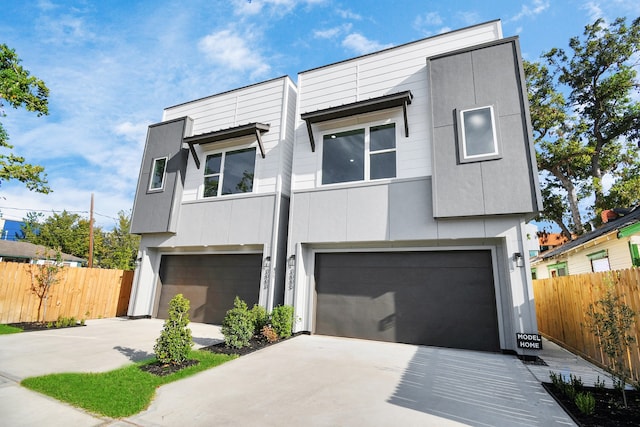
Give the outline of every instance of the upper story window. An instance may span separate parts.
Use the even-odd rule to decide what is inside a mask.
[[[459,110],[459,159],[461,163],[485,160],[498,159],[500,156],[497,131],[493,106],[479,107]]]
[[[255,167],[256,152],[256,148],[248,148],[239,150],[229,151],[207,155],[205,160],[204,175],[204,184],[203,197],[215,197],[223,195],[252,192]]]
[[[374,126],[323,135],[322,170],[322,184],[327,184],[387,178],[392,178],[396,176],[396,132],[395,123],[378,126]]]
[[[166,174],[167,157],[163,157],[161,158],[157,158],[153,160],[152,168],[152,172],[149,187],[149,191],[155,191],[162,190],[164,187],[165,174]]]

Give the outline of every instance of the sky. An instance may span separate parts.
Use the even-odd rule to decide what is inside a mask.
[[[480,23],[501,19],[504,37],[519,36],[523,59],[534,61],[552,47],[567,48],[570,37],[581,35],[585,26],[602,17],[609,22],[623,15],[629,22],[640,15],[639,0],[512,0],[458,1],[386,0],[348,1],[324,0],[95,0],[2,0],[0,19],[0,42],[15,50],[30,73],[44,81],[50,90],[48,116],[40,116],[21,110],[4,107],[6,117],[0,117],[16,153],[26,158],[27,162],[44,166],[52,192],[45,195],[28,191],[20,182],[0,182],[0,211],[6,219],[21,220],[30,210],[49,214],[66,210],[88,218],[93,193],[95,223],[107,231],[115,226],[119,211],[131,211],[148,125],[161,122],[163,108],[284,75],[296,80],[299,72]]]

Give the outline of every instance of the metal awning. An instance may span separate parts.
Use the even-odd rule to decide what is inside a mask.
[[[413,96],[410,91],[405,91],[397,93],[361,101],[302,114],[300,118],[306,122],[308,132],[312,151],[315,151],[315,143],[312,130],[312,124],[346,117],[398,107],[402,106],[405,126],[405,136],[409,137],[409,132],[407,116],[407,105],[411,104]]]
[[[265,150],[261,138],[261,134],[268,131],[270,128],[270,124],[256,123],[250,123],[248,124],[234,127],[202,134],[192,136],[184,138],[184,140],[189,146],[190,151],[195,161],[197,168],[200,169],[200,161],[194,149],[194,145],[199,144],[207,144],[225,141],[231,139],[255,134],[258,143],[262,158],[265,158]]]

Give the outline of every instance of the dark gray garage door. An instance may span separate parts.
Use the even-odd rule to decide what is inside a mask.
[[[226,311],[232,308],[235,295],[246,301],[250,308],[258,301],[260,287],[262,254],[245,254],[239,255],[229,254],[227,255],[166,255],[162,257],[159,276],[161,283],[161,290],[157,318],[167,318],[168,303],[176,294],[181,293],[190,300],[191,309],[190,316],[191,321],[204,323],[221,324],[224,318]]]
[[[321,253],[316,255],[315,275],[317,296],[315,333],[320,334],[416,344],[489,351],[500,351],[496,305],[491,257],[491,252],[486,250],[465,250],[463,251],[359,253]]]

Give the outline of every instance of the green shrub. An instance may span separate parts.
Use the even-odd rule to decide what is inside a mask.
[[[190,307],[190,303],[188,299],[184,298],[182,294],[177,294],[169,303],[168,319],[165,320],[163,329],[154,347],[157,359],[161,362],[167,364],[180,364],[187,360],[190,351],[193,345],[191,330],[188,328],[189,320],[188,312]]]
[[[234,302],[234,307],[227,311],[222,326],[222,332],[227,347],[240,348],[248,346],[250,340],[254,333],[254,325],[250,311],[247,308],[247,304],[236,296]]]
[[[268,325],[269,321],[269,317],[267,312],[265,308],[256,304],[255,304],[249,312],[251,317],[252,324],[254,325],[254,334],[258,336],[261,332],[264,326]]]
[[[271,314],[271,325],[281,338],[286,338],[291,336],[292,332],[294,316],[294,310],[292,306],[286,305],[282,305],[274,308]]]
[[[583,393],[582,392],[576,394],[574,401],[576,405],[581,412],[586,415],[592,415],[595,411],[595,399],[593,395],[589,392]]]

